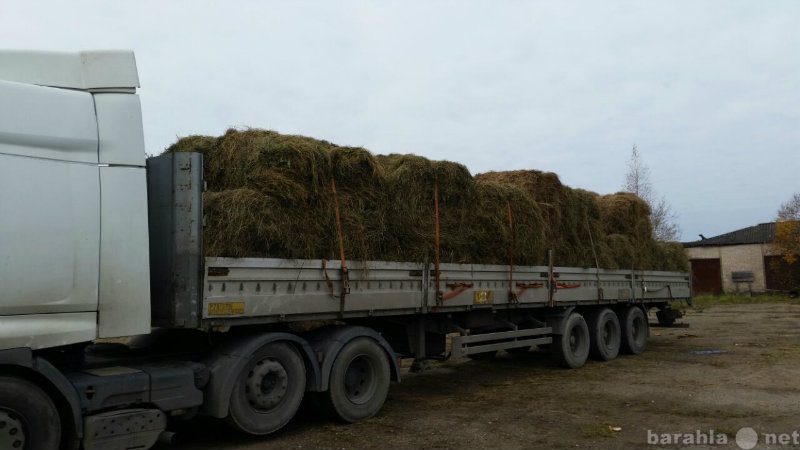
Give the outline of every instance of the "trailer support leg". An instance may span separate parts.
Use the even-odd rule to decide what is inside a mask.
[[[415,325],[417,334],[416,337],[416,345],[414,351],[414,361],[411,367],[411,372],[418,373],[429,369],[429,363],[427,359],[425,319],[425,315],[418,315]]]

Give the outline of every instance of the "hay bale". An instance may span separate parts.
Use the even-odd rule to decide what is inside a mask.
[[[647,202],[634,194],[626,192],[620,192],[615,194],[599,196],[598,200],[605,232],[609,234],[622,234],[632,236],[643,242],[652,239],[652,227],[649,219],[650,208]]]
[[[480,255],[480,262],[495,264],[536,265],[545,263],[545,225],[540,206],[518,186],[482,180],[477,182],[478,198],[478,205],[471,220],[475,224],[471,246],[467,252],[471,255]],[[509,220],[509,206],[511,211],[511,220]]]
[[[658,260],[653,262],[651,266],[653,270],[678,271],[685,272],[689,270],[689,265],[687,256],[682,244],[678,242],[665,242],[655,241]]]
[[[517,170],[513,171],[489,172],[476,175],[476,180],[493,182],[511,185],[519,187],[539,205],[545,224],[544,228],[545,240],[547,241],[548,249],[552,249],[559,259],[571,253],[564,240],[561,232],[563,220],[564,205],[566,201],[566,188],[560,181],[557,175],[553,173],[534,170]]]
[[[378,160],[383,167],[386,178],[388,199],[387,216],[389,223],[387,241],[387,257],[408,256],[413,261],[433,261],[435,253],[435,189],[438,185],[440,233],[440,257],[442,262],[478,262],[471,251],[475,224],[468,215],[476,209],[478,202],[476,182],[466,167],[461,164],[445,161],[434,161],[415,155],[393,155],[377,156]]]
[[[505,172],[490,172],[477,175],[477,180],[501,183],[516,186],[521,189],[539,205],[544,222],[544,237],[547,249],[553,249],[555,264],[565,266],[573,266],[594,267],[596,247],[593,251],[591,241],[600,242],[599,224],[599,211],[595,201],[596,194],[587,191],[570,189],[562,184],[556,174],[532,170],[518,170]]]
[[[608,252],[604,261],[606,265],[605,268],[614,269],[637,269],[641,268],[637,248],[634,237],[622,234],[610,234],[605,237],[604,241],[608,248]]]
[[[229,130],[221,137],[191,136],[179,140],[165,151],[198,151],[204,154],[205,177],[209,190],[204,196],[205,219],[204,240],[207,255],[236,257],[319,258],[339,258],[339,252],[334,203],[338,200],[346,259],[357,260],[432,261],[435,253],[434,190],[438,186],[441,262],[508,264],[511,258],[516,265],[546,264],[546,249],[553,249],[557,265],[617,268],[686,268],[685,257],[674,248],[656,243],[650,235],[647,204],[634,195],[622,193],[604,196],[564,186],[555,174],[533,170],[485,173],[473,177],[464,165],[447,161],[434,161],[415,155],[374,155],[362,148],[337,146],[327,141],[257,129]],[[507,214],[510,205],[514,226],[512,232]],[[335,198],[331,181],[336,181]]]
[[[252,189],[235,189],[219,192],[205,192],[204,197],[204,210],[206,218],[203,232],[205,254],[238,257],[258,256],[275,252],[271,243],[262,236],[272,236],[273,241],[279,241],[280,230],[275,228],[273,224],[268,223],[270,216],[264,212],[271,210],[272,205],[269,198]]]

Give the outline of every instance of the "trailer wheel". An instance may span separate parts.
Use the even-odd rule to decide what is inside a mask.
[[[305,368],[302,358],[290,344],[282,343],[269,343],[254,352],[240,373],[232,392],[229,407],[228,423],[238,430],[253,435],[262,435],[271,433],[283,427],[293,418],[299,407],[303,398],[306,382]]]
[[[622,350],[624,353],[636,355],[643,353],[646,348],[649,331],[649,326],[647,318],[642,308],[635,306],[631,306],[623,312],[621,324],[622,330]]]
[[[3,398],[0,402],[0,449],[32,449],[55,450],[59,448],[61,436],[61,423],[58,411],[55,405],[48,395],[34,383],[14,377],[6,376],[0,376],[0,390],[3,394]]]
[[[621,329],[619,321],[614,311],[608,308],[602,308],[593,312],[589,318],[590,340],[591,344],[590,349],[590,355],[595,359],[603,361],[611,360],[617,357],[620,350],[621,342]]]
[[[318,406],[329,415],[347,422],[352,423],[372,417],[380,410],[384,403],[388,393],[390,382],[390,366],[383,348],[371,338],[361,337],[348,342],[337,356],[332,367],[330,376],[329,391],[317,394]]]
[[[590,346],[590,340],[588,327],[583,316],[578,313],[572,312],[565,320],[563,324],[563,334],[553,336],[553,341],[551,349],[556,360],[561,366],[568,368],[577,368],[583,366],[588,358]]]

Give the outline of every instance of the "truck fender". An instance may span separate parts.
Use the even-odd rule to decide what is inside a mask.
[[[563,335],[563,324],[567,317],[574,311],[575,311],[575,307],[569,307],[555,311],[548,313],[546,321],[548,326],[552,328],[552,335]]]
[[[247,363],[251,355],[264,345],[274,342],[281,341],[292,343],[298,349],[306,364],[307,380],[306,390],[319,390],[319,384],[321,380],[320,367],[314,352],[305,340],[293,334],[278,332],[270,332],[231,339],[211,351],[210,355],[203,360],[211,375],[208,383],[204,390],[205,398],[200,412],[211,417],[223,418],[228,416],[230,398],[239,373]]]
[[[83,435],[83,422],[80,407],[80,399],[74,387],[64,375],[64,374],[44,358],[34,356],[31,348],[14,348],[0,351],[0,367],[16,369],[22,374],[31,375],[51,396],[58,407],[63,410],[65,406],[69,409],[61,412],[69,414],[76,437],[81,439]],[[58,394],[61,398],[55,397],[54,394]]]
[[[376,341],[384,350],[392,368],[391,373],[391,380],[400,382],[400,367],[395,353],[391,346],[381,334],[371,328],[360,326],[331,326],[318,329],[309,334],[309,343],[321,360],[321,372],[322,378],[318,391],[328,391],[331,370],[336,357],[347,343],[359,337],[368,337]]]

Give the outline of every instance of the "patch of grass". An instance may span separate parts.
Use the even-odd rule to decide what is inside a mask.
[[[603,423],[590,426],[586,427],[581,430],[581,436],[586,438],[606,437],[604,438],[612,437],[615,433],[612,429],[613,425],[608,422],[603,422]]]
[[[724,409],[705,410],[689,409],[690,410],[680,411],[679,414],[686,417],[701,418],[715,418],[719,419],[722,418],[739,419],[751,417],[751,413],[749,412]],[[719,430],[720,433],[729,434],[723,430]]]
[[[685,303],[677,302],[672,307],[678,309],[693,309],[699,312],[711,306],[745,304],[768,304],[785,303],[798,304],[798,299],[789,297],[788,295],[776,294],[747,295],[745,294],[724,294],[719,296],[709,295],[700,295],[693,298],[693,307],[687,307]]]
[[[766,360],[775,361],[780,360],[787,361],[796,360],[800,354],[800,344],[794,344],[790,345],[786,345],[772,348],[760,354]]]

